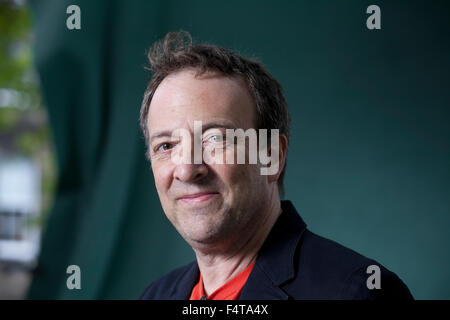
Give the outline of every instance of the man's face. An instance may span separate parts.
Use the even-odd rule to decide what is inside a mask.
[[[171,158],[171,154],[185,148],[193,148],[193,140],[181,136],[173,138],[173,134],[178,129],[188,130],[194,137],[194,121],[201,121],[203,126],[202,145],[216,144],[215,156],[225,158],[226,153],[234,151],[232,143],[217,144],[217,135],[224,135],[227,128],[248,130],[255,127],[256,118],[254,101],[242,79],[225,77],[214,73],[208,73],[195,78],[195,71],[186,69],[166,77],[158,87],[153,97],[148,115],[149,143],[151,162],[156,188],[165,214],[185,240],[191,244],[208,244],[224,241],[239,232],[245,232],[245,227],[257,222],[258,214],[267,202],[269,191],[268,176],[260,175],[260,164],[235,164],[204,163],[195,164],[192,156],[190,163],[182,162],[174,162]],[[191,195],[207,193],[196,197]],[[160,132],[167,132],[161,137]]]

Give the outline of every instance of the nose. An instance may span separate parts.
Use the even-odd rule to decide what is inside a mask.
[[[207,167],[204,163],[198,164],[187,164],[183,163],[177,165],[174,171],[174,178],[182,182],[193,182],[198,181],[202,179],[207,176],[208,172],[208,168]]]
[[[193,182],[198,181],[204,178],[208,173],[208,169],[206,164],[202,160],[202,143],[200,137],[200,148],[195,148],[195,137],[192,137],[189,132],[182,140],[181,147],[176,155],[175,160],[174,178],[182,182]],[[200,159],[197,158],[200,156]]]

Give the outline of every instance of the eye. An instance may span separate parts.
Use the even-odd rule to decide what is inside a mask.
[[[214,143],[217,142],[223,142],[223,135],[221,134],[218,134],[210,136],[207,140]]]
[[[158,146],[156,150],[159,151],[167,151],[171,146],[171,144],[169,143],[162,143],[162,144]]]

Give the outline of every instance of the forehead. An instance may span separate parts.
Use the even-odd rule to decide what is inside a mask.
[[[254,126],[256,109],[251,95],[244,80],[238,77],[230,77],[210,72],[197,76],[194,70],[183,70],[165,78],[155,91],[149,110],[148,121],[150,135],[157,130],[172,130],[182,127],[193,127],[193,121],[207,122],[213,120],[224,120],[234,123],[237,128],[247,129]]]

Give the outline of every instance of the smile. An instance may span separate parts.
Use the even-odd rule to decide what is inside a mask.
[[[180,198],[179,200],[183,201],[185,203],[192,204],[205,202],[213,198],[219,194],[217,193],[200,193],[198,194],[188,195]]]

